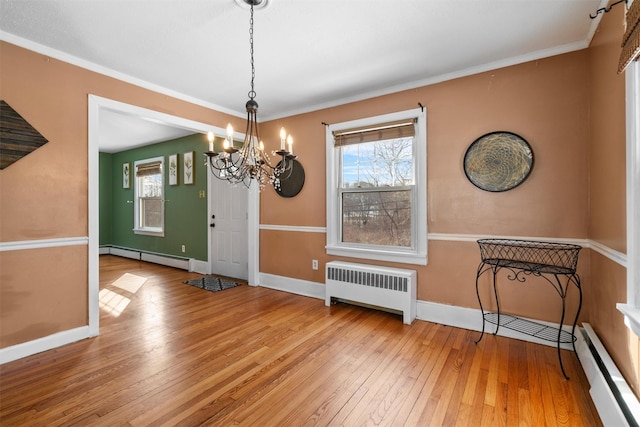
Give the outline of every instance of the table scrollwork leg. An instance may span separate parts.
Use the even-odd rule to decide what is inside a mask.
[[[566,310],[566,289],[565,292],[561,292],[560,294],[562,301],[562,311],[561,318],[559,324],[558,330],[557,349],[558,357],[561,370],[564,377],[568,380],[569,378],[565,371],[562,359],[561,352],[561,338],[563,330],[562,327],[563,327]],[[554,275],[555,278],[560,290],[562,290],[562,285],[557,275]],[[567,287],[568,289],[568,282]]]
[[[498,267],[494,267],[493,269],[492,267],[493,279],[493,288],[496,305],[497,321],[496,325],[495,330],[492,335],[497,335],[500,325],[500,315],[501,313],[499,300],[497,290],[497,281],[496,281],[499,268]]]
[[[483,272],[484,263],[480,263],[477,271],[476,280],[476,293],[478,300],[481,312],[482,318],[482,329],[481,333],[479,337],[475,342],[477,344],[480,342],[484,335],[485,329],[485,324],[486,320],[485,320],[483,307],[478,285],[479,279]]]

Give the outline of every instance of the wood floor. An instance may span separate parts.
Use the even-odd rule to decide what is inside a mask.
[[[588,394],[587,381],[573,352],[562,354],[570,380],[565,380],[560,373],[555,348],[489,335],[476,345],[478,333],[421,321],[403,326],[401,316],[344,304],[328,307],[320,300],[245,285],[214,293],[181,283],[198,275],[180,270],[111,256],[100,257],[100,280],[104,305],[101,311],[100,336],[0,366],[0,426],[180,425],[247,426],[349,426],[372,425],[399,426],[583,426],[602,425]]]

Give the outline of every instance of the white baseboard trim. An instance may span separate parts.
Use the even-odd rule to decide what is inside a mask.
[[[417,319],[459,328],[481,332],[482,328],[482,315],[481,310],[418,300],[417,305]],[[550,346],[557,347],[557,343],[528,335],[502,326],[499,329],[497,335]],[[486,322],[485,327],[485,334],[493,334],[497,325]],[[550,327],[557,328],[558,324],[531,319],[521,318],[528,320]],[[561,348],[573,351],[573,348],[570,343],[562,343]],[[564,325],[563,330],[571,333],[571,326]]]
[[[602,421],[605,426],[620,426],[637,425],[640,418],[640,403],[627,383],[589,323],[584,323],[576,346],[580,362],[591,387],[590,394],[595,406]],[[625,406],[625,411],[621,408]]]
[[[49,350],[78,341],[84,339],[92,337],[89,326],[80,327],[64,331],[23,343],[0,349],[0,364],[6,363],[45,351]]]
[[[264,273],[259,273],[258,286],[287,292],[299,295],[320,299],[324,301],[325,297],[325,284],[314,282],[296,279]]]
[[[140,255],[140,259],[143,261],[150,262],[163,265],[181,269],[189,271],[190,267],[189,259],[185,258],[177,258],[166,256],[141,252]]]
[[[140,252],[138,251],[120,248],[112,247],[110,248],[109,249],[109,254],[122,257],[133,259],[140,260]]]
[[[208,262],[198,260],[194,259],[190,258],[192,259],[189,259],[189,270],[187,271],[203,274],[210,274],[209,270],[209,266]]]
[[[189,271],[193,271],[207,275],[208,265],[206,262],[198,261],[194,259],[147,252],[134,249],[120,247],[102,246],[99,252],[102,255],[106,254],[144,261],[181,269]]]
[[[425,301],[417,300],[417,314],[416,319],[480,332],[482,328],[482,315],[480,310]],[[264,273],[260,273],[258,286],[287,292],[299,295],[325,300],[325,292],[326,288],[324,284]],[[557,343],[535,337],[503,327],[498,330],[497,335],[545,345],[557,348]],[[486,322],[485,334],[493,334],[496,325]],[[557,324],[530,319],[523,320],[530,320],[548,326],[557,328]],[[574,350],[570,343],[562,343],[561,348],[569,350]],[[571,333],[571,326],[564,325],[562,329]]]

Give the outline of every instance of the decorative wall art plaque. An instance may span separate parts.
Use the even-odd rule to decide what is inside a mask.
[[[8,104],[4,100],[0,100],[0,170],[4,169],[13,163],[37,149],[49,141],[45,138]]]
[[[514,133],[503,131],[497,131],[481,136],[472,143],[467,150],[464,157],[464,170],[467,177],[474,185],[481,189],[492,192],[500,192],[512,189],[522,183],[529,175],[533,166],[534,158],[532,150],[526,140]]]

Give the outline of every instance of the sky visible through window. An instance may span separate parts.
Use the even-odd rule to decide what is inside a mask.
[[[349,145],[342,147],[342,184],[343,188],[360,186],[385,187],[394,186],[413,185],[414,177],[412,154],[413,150],[413,137],[369,142]]]

